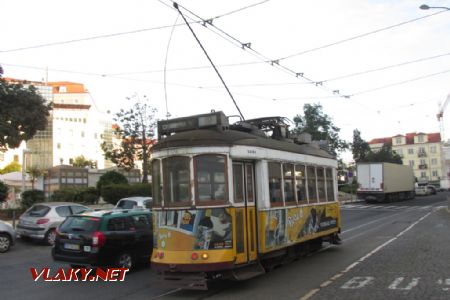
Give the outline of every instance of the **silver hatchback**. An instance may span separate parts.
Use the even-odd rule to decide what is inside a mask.
[[[16,233],[12,226],[9,224],[0,220],[0,253],[2,253],[7,252],[10,248],[11,246],[15,244],[16,237]]]
[[[18,235],[22,237],[27,237],[42,240],[49,245],[54,245],[56,234],[56,228],[64,221],[66,217],[74,214],[78,214],[88,210],[88,207],[76,203],[64,202],[46,202],[40,203],[34,205],[21,215],[16,230]]]

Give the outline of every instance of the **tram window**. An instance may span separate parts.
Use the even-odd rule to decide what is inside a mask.
[[[252,202],[254,201],[254,192],[253,173],[253,167],[251,164],[247,164],[246,167],[246,185],[247,197],[247,201]]]
[[[201,202],[216,201],[220,201],[222,202],[226,200],[227,187],[226,182],[226,156],[222,155],[213,155],[210,154],[206,155],[200,155],[195,157],[195,166],[196,174],[195,178],[196,190],[196,200]]]
[[[307,204],[306,186],[305,167],[304,165],[296,165],[295,168],[296,183],[296,187],[297,199],[299,204]]]
[[[316,182],[316,178],[315,167],[311,166],[308,166],[307,169],[307,183],[308,189],[309,203],[315,203],[319,202],[317,201]]]
[[[327,197],[328,201],[335,201],[334,185],[332,173],[333,173],[331,168],[327,168],[326,171],[326,175],[327,193]]]
[[[190,199],[190,176],[189,157],[171,157],[163,160],[163,175],[164,181],[163,185],[165,205],[185,205]]]
[[[160,188],[161,184],[160,164],[160,160],[153,160],[152,163],[152,186],[153,202],[154,206],[160,206],[161,204],[161,192]]]
[[[279,163],[270,162],[268,163],[269,175],[269,189],[270,201],[272,205],[277,206],[282,205],[283,203],[281,188],[281,164]]]
[[[283,170],[284,188],[284,192],[285,202],[294,202],[295,204],[294,179],[294,165],[292,164],[283,164]]]
[[[236,203],[240,203],[244,201],[244,189],[243,164],[235,163],[233,163],[233,169],[234,197],[234,202]]]
[[[318,193],[318,197],[320,202],[326,202],[325,183],[325,175],[324,168],[320,167],[317,167],[316,172],[317,170],[317,179]]]

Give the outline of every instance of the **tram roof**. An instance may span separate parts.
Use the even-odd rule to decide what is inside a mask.
[[[235,130],[224,130],[198,129],[193,131],[180,132],[160,140],[152,149],[155,151],[172,148],[202,146],[231,146],[235,145],[252,146],[290,152],[295,153],[315,156],[334,159],[335,157],[326,151],[309,144],[298,144],[291,142],[276,140],[271,138],[258,136],[244,132]]]

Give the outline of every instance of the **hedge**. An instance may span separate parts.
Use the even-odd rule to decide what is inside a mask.
[[[21,193],[21,207],[25,209],[29,208],[36,203],[44,202],[45,200],[45,196],[44,192],[40,190],[33,189],[31,190],[27,190]]]
[[[103,186],[111,185],[116,184],[128,184],[128,181],[126,177],[122,174],[118,172],[114,171],[109,171],[102,175],[101,175],[96,185],[97,189],[101,190]]]
[[[101,190],[101,195],[104,201],[111,204],[115,205],[120,199],[133,196],[146,196],[150,197],[152,195],[151,188],[151,184],[145,183],[141,183],[139,184],[135,184],[131,185],[125,184],[115,184],[103,186]]]
[[[50,196],[51,201],[67,202],[72,202],[88,204],[94,204],[98,202],[99,197],[97,189],[94,187],[89,187],[85,188],[66,188],[54,191],[55,192]]]
[[[18,220],[20,215],[24,213],[26,209],[24,208],[15,208],[17,209],[7,208],[9,209],[4,209],[0,210],[0,219],[3,220],[9,220],[13,219],[13,214],[15,210],[15,216],[16,220]]]

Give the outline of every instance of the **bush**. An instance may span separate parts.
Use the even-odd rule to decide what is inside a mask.
[[[101,191],[102,187],[105,186],[115,184],[128,184],[128,181],[126,177],[122,174],[118,172],[114,171],[108,171],[100,177],[98,182],[97,183],[97,190]]]
[[[22,192],[21,197],[21,206],[24,210],[29,208],[36,203],[44,202],[45,200],[45,196],[44,192],[40,190],[32,189],[33,190],[29,190]]]
[[[53,201],[68,202],[72,202],[88,204],[94,204],[98,202],[99,197],[97,189],[94,187],[89,187],[85,188],[68,188],[57,190],[51,195],[50,199]]]
[[[129,196],[142,196],[151,197],[152,195],[152,185],[148,183],[141,183],[137,184],[134,184],[130,185],[130,192]]]
[[[112,185],[107,185],[102,187],[101,190],[101,195],[104,201],[113,205],[117,205],[115,204],[121,199],[130,196],[130,188],[131,186],[127,184],[116,184]]]
[[[99,194],[98,190],[94,187],[90,187],[80,190],[80,191],[78,195],[80,202],[87,204],[97,204],[99,199]]]
[[[77,195],[79,193],[77,189],[71,188],[65,188],[54,191],[50,197],[51,201],[58,202],[78,202]]]
[[[4,182],[0,181],[0,203],[5,201],[8,196],[9,189],[7,185]]]

